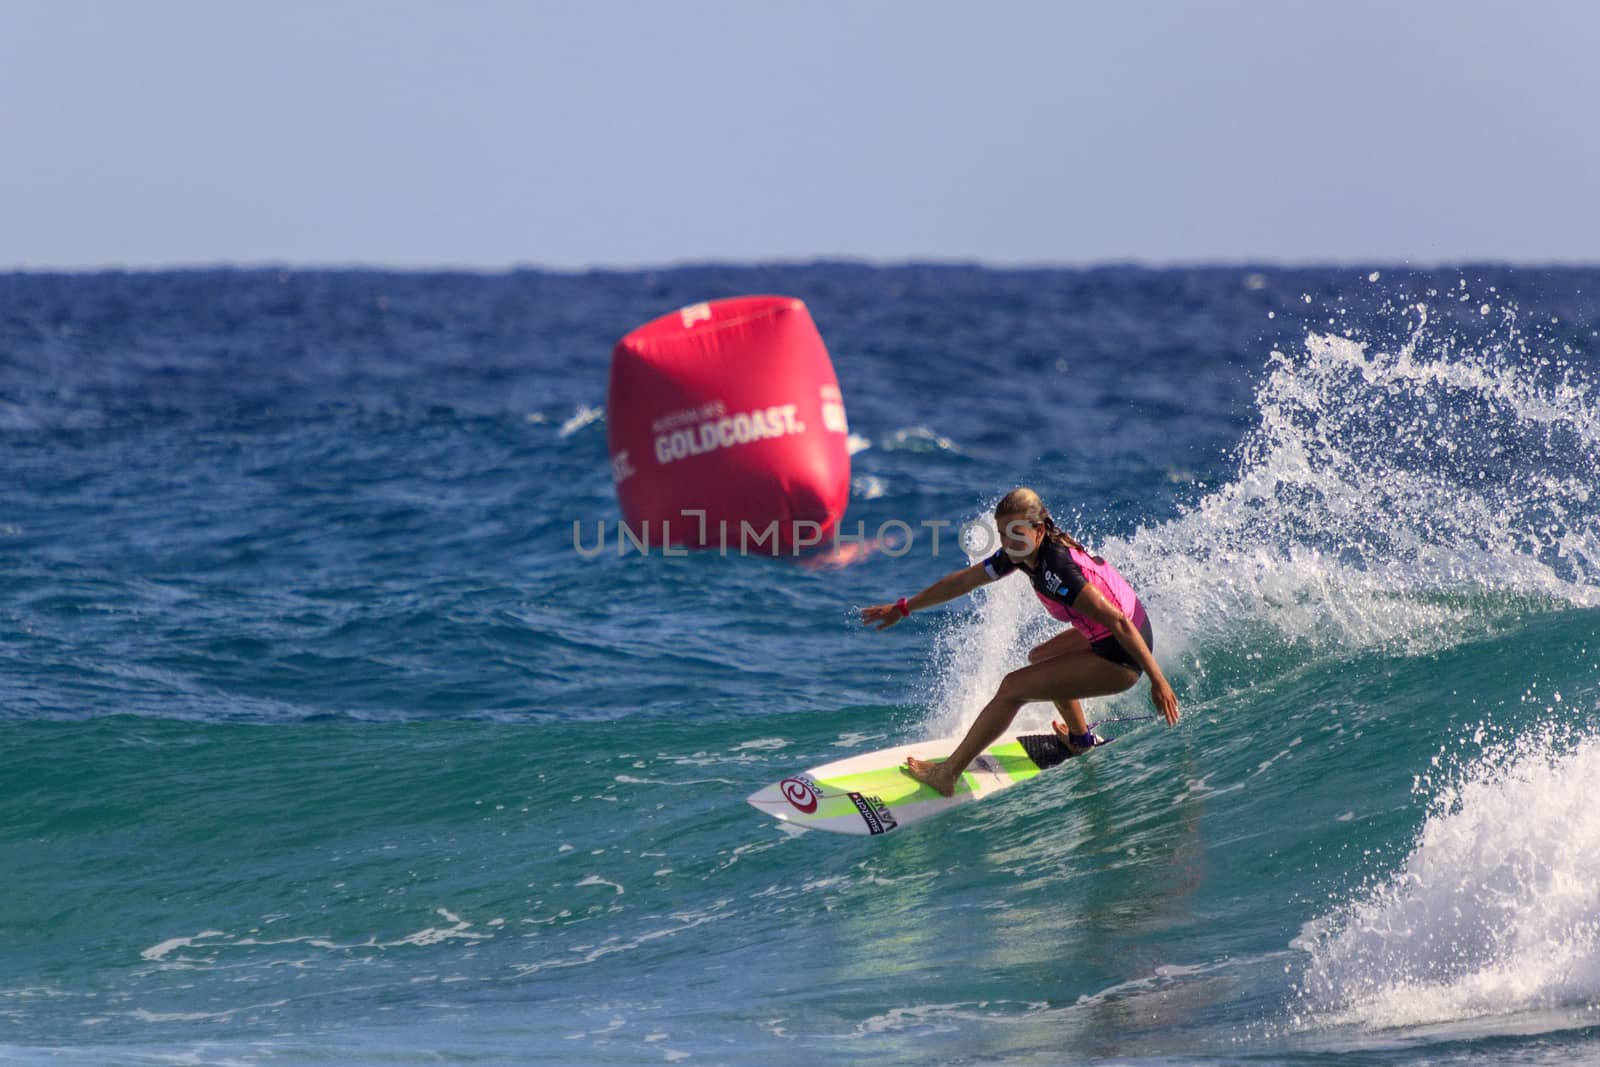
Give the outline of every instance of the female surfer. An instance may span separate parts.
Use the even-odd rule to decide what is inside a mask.
[[[1053,724],[1074,756],[1101,742],[1086,724],[1080,699],[1122,693],[1136,684],[1141,674],[1150,676],[1152,702],[1171,726],[1180,718],[1177,700],[1152,654],[1153,636],[1144,607],[1120,573],[1057,527],[1036,492],[1022,487],[1007,494],[994,509],[1002,541],[1001,547],[985,560],[949,574],[910,598],[861,610],[861,621],[883,630],[913,612],[954,599],[1017,570],[1027,574],[1039,599],[1053,616],[1073,626],[1030,650],[1029,665],[1009,673],[953,754],[941,763],[909,757],[905,771],[944,795],[952,795],[963,770],[1005,732],[1024,703],[1052,700],[1066,722]]]

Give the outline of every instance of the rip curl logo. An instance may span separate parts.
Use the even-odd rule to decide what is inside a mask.
[[[804,814],[814,813],[818,806],[818,797],[810,782],[800,778],[786,778],[780,784],[781,792],[789,803]]]
[[[1061,583],[1061,578],[1048,568],[1044,570],[1044,574],[1047,590],[1052,593],[1057,592]]]

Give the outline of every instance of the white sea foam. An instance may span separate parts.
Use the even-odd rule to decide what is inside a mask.
[[[203,939],[215,938],[227,936],[223,931],[207,930],[192,936],[169,939],[142,951],[140,956],[147,961],[163,961],[169,954],[178,949],[194,946]]]
[[[679,787],[691,787],[711,784],[730,785],[738,785],[742,783],[733,779],[721,778],[702,778],[675,780],[667,780],[647,778],[628,775],[616,775],[613,780],[619,784],[632,785],[666,786]]]
[[[885,450],[894,451],[930,452],[935,451],[960,451],[952,440],[925,426],[915,426],[894,431],[881,441],[880,447]]]
[[[673,937],[706,924],[728,918],[732,913],[726,910],[730,900],[717,900],[707,909],[700,911],[675,912],[665,917],[678,924],[653,930],[631,937],[613,936],[596,945],[575,946],[565,955],[541,961],[514,965],[513,969],[517,974],[525,976],[543,971],[583,966],[617,953],[628,953],[659,940]]]
[[[611,889],[618,895],[622,895],[625,891],[622,885],[591,874],[574,885],[579,888],[595,886],[603,886]]]
[[[888,483],[883,479],[874,475],[859,475],[852,479],[852,496],[859,500],[869,500],[881,498],[887,491]]]
[[[288,1004],[289,1000],[279,1000],[270,1002],[211,1012],[153,1012],[142,1008],[120,1014],[126,1017],[151,1023],[229,1021],[240,1014],[281,1008]],[[177,1060],[173,1062],[218,1062],[197,1060]]]
[[[789,739],[778,737],[754,739],[742,742],[732,747],[731,751],[735,752],[748,751],[776,751],[788,747],[791,743]]]
[[[435,912],[452,925],[445,927],[429,927],[391,942],[376,943],[374,947],[386,948],[404,946],[429,946],[453,940],[475,941],[492,939],[493,934],[472,931],[473,923],[465,920],[443,908],[436,908]]]
[[[858,1037],[911,1030],[933,1032],[966,1029],[975,1023],[1008,1021],[1023,1016],[1039,1014],[1050,1010],[1046,1002],[995,1001],[960,1002],[919,1004],[895,1008],[868,1018],[855,1025],[854,1034]]]
[[[604,419],[605,411],[603,407],[597,407],[586,405],[580,405],[573,415],[564,422],[558,432],[559,437],[566,438],[571,436],[586,427]]]
[[[198,961],[179,956],[169,961],[173,953],[185,948],[205,948],[216,953],[238,948],[279,946],[299,944],[330,951],[345,952],[367,949],[384,950],[406,946],[430,946],[452,941],[475,942],[493,939],[495,933],[476,930],[473,923],[444,908],[436,908],[435,913],[447,921],[448,926],[430,926],[390,941],[383,941],[373,938],[359,942],[339,942],[325,936],[313,934],[270,939],[234,935],[218,930],[207,930],[191,936],[171,938],[141,952],[141,958],[153,962],[189,966],[214,960]],[[494,920],[487,925],[496,929],[504,925],[504,920]],[[597,884],[614,885],[596,880],[587,880],[579,885]]]
[[[1593,784],[1600,780],[1600,736],[1547,733],[1525,736],[1512,745],[1492,745],[1440,782],[1419,781],[1419,788],[1431,791],[1430,811],[1401,867],[1304,931],[1294,945],[1310,955],[1302,983],[1302,1026],[1356,1025],[1365,1028],[1414,1026],[1591,1004],[1600,999],[1600,808],[1593,803]]]

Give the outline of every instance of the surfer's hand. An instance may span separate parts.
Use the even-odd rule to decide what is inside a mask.
[[[877,622],[876,629],[881,631],[898,623],[903,617],[896,604],[886,604],[872,606],[862,609],[860,613],[860,619],[863,624],[870,625]]]
[[[1152,703],[1164,717],[1168,725],[1174,725],[1178,722],[1180,714],[1175,693],[1169,685],[1163,681],[1158,683],[1152,681],[1151,695]]]

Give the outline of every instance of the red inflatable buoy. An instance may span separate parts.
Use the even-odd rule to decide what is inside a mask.
[[[828,539],[848,503],[850,468],[847,425],[838,384],[828,353],[804,304],[796,298],[752,296],[692,305],[658,319],[624,336],[613,352],[607,403],[608,442],[617,494],[631,537],[648,536],[650,545],[721,549],[746,554],[789,554]]]

